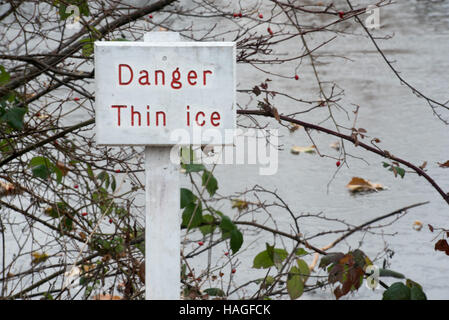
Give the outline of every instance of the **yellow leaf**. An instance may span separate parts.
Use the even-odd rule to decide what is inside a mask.
[[[351,181],[347,184],[346,188],[347,188],[352,192],[357,192],[376,191],[386,189],[380,184],[374,183],[359,177],[353,177]]]
[[[32,264],[36,264],[41,263],[46,261],[49,257],[46,253],[33,252],[31,254],[33,258],[32,260]]]
[[[247,201],[236,199],[238,200],[232,200],[232,208],[236,208],[240,211],[241,211],[248,208],[248,202],[245,202]]]
[[[312,154],[316,152],[315,146],[313,144],[312,146],[304,147],[297,146],[293,146],[291,149],[291,153],[294,154],[300,154],[301,152],[304,153],[308,153]]]
[[[413,224],[413,229],[417,231],[420,231],[422,229],[423,225],[421,221],[417,220],[415,220]]]

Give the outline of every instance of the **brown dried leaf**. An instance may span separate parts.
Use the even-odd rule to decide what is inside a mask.
[[[356,192],[375,191],[379,190],[383,190],[385,189],[382,185],[377,183],[373,183],[368,180],[358,177],[353,177],[352,179],[346,186],[350,191],[354,193]]]
[[[12,183],[0,181],[0,197],[4,196],[15,195],[21,194],[23,191]]]
[[[438,161],[438,165],[443,168],[449,168],[449,160],[444,163],[439,163]]]
[[[59,161],[57,161],[56,166],[57,167],[61,170],[63,176],[66,176],[69,171],[69,168],[63,163]]]
[[[272,110],[273,115],[276,120],[280,123],[281,123],[281,121],[277,108],[273,107]]]
[[[449,245],[445,239],[441,239],[435,243],[435,250],[442,251],[446,253],[446,255],[449,255]]]
[[[421,169],[424,170],[425,169],[427,165],[427,161],[424,161],[422,165],[418,167]]]
[[[294,124],[290,127],[289,128],[290,132],[295,132],[297,130],[302,128],[303,127],[297,124]]]

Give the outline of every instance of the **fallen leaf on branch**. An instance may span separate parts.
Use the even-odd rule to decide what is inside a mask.
[[[414,221],[413,225],[413,229],[417,231],[420,231],[422,229],[423,225],[421,221],[415,220],[417,221]]]
[[[291,149],[291,153],[294,154],[300,154],[301,152],[304,153],[308,153],[312,154],[316,152],[315,146],[313,144],[312,146],[306,147],[293,146]]]
[[[438,165],[443,168],[449,168],[449,160],[444,163],[439,163],[438,161]]]
[[[383,190],[385,189],[382,185],[377,183],[373,183],[368,180],[358,177],[353,177],[351,181],[347,184],[346,188],[347,188],[352,192],[354,193],[359,192],[374,191]]]

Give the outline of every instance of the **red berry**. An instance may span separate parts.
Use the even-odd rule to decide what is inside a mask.
[[[234,18],[238,17],[238,15],[239,14],[235,13],[233,15]]]
[[[225,252],[224,255],[227,256],[229,255],[229,252]]]
[[[154,17],[151,15],[149,15],[149,18],[152,19]]]
[[[342,11],[339,11],[338,14],[341,20],[342,19],[344,18],[344,14],[346,14]]]
[[[339,161],[338,162],[337,160],[336,165],[338,168],[341,164],[341,162]]]
[[[120,169],[116,169],[115,171],[116,173],[120,173],[122,171]]]
[[[241,12],[237,15],[241,18],[242,17],[242,13]]]
[[[260,13],[259,16],[260,19],[263,19],[263,14]]]
[[[74,185],[74,187],[76,190],[79,186],[78,185]]]
[[[236,269],[234,268],[230,271],[234,274],[236,271]]]
[[[204,242],[203,241],[199,241],[198,244],[200,246],[204,245]]]
[[[295,75],[295,80],[299,80],[299,76],[297,75]]]
[[[109,220],[109,223],[112,223],[113,221],[111,217]]]
[[[267,29],[268,33],[270,33],[270,35],[273,35],[273,32],[269,26]]]
[[[75,97],[74,100],[75,101],[79,101],[81,99],[79,97]]]
[[[83,216],[87,216],[89,214],[87,212],[83,212],[82,215]]]

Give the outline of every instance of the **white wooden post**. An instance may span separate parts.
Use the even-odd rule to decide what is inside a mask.
[[[179,165],[170,162],[170,154],[171,146],[146,146],[145,151],[146,212],[145,251],[145,287],[147,300],[180,300],[180,295],[180,197],[179,174]],[[144,42],[180,41],[179,33],[170,32],[151,32],[144,35]]]

